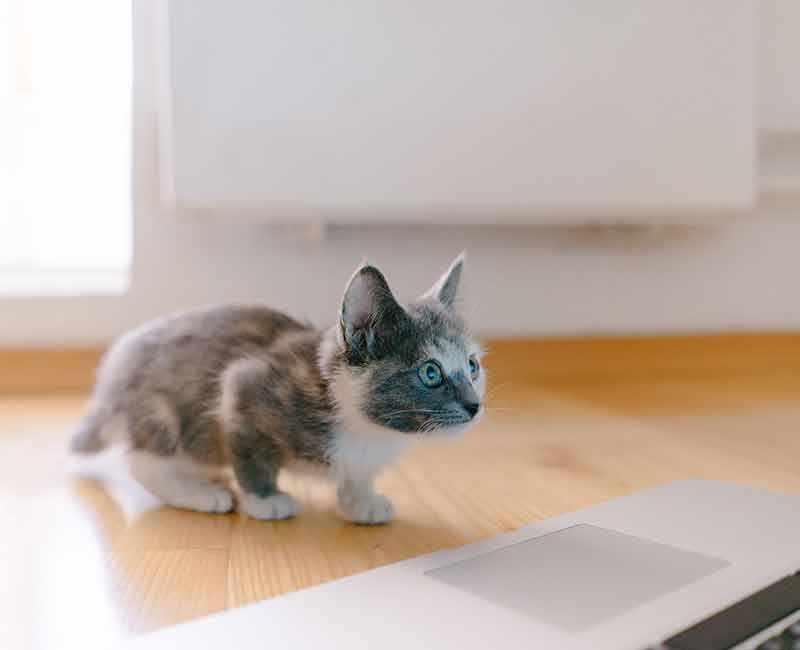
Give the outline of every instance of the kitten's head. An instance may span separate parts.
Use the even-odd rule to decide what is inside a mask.
[[[458,291],[465,258],[462,253],[427,293],[404,307],[396,301],[382,273],[375,266],[365,265],[356,270],[347,287],[341,306],[337,337],[341,379],[348,383],[348,395],[339,397],[350,401],[349,407],[357,409],[358,415],[373,424],[403,433],[461,433],[482,415],[486,381],[485,374],[480,362],[481,348],[467,333],[458,308]]]

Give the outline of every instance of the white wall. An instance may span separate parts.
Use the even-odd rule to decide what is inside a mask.
[[[143,320],[172,309],[225,300],[259,300],[322,324],[334,320],[338,298],[352,269],[364,255],[383,267],[400,296],[409,297],[425,289],[436,273],[463,247],[470,253],[467,277],[472,297],[474,328],[487,335],[521,335],[751,329],[800,327],[800,254],[800,206],[779,214],[765,211],[716,228],[660,233],[631,237],[623,233],[534,229],[409,230],[337,231],[318,243],[292,242],[259,225],[193,223],[161,217],[157,208],[153,51],[139,42],[136,53],[135,257],[131,293],[117,298],[0,300],[0,344],[82,343],[103,342]],[[134,2],[137,33],[150,26],[153,8],[148,0]]]
[[[780,132],[788,130],[800,131],[800,3],[795,0],[759,0],[760,18],[760,59],[759,80],[760,92],[759,111],[762,128],[771,132]]]

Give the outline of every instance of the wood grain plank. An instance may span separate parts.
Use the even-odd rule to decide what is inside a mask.
[[[227,608],[227,581],[228,551],[223,549],[151,549],[147,550],[128,550],[124,553],[114,555],[110,560],[109,572],[114,578],[114,598],[118,599],[115,605],[123,614],[124,634],[140,634],[168,625],[186,621],[218,612]]]
[[[292,591],[438,549],[460,545],[657,484],[690,477],[718,479],[800,494],[800,342],[796,335],[737,337],[494,342],[495,354],[488,358],[492,396],[485,421],[458,441],[422,441],[379,478],[378,488],[393,498],[398,518],[389,526],[372,528],[349,525],[338,516],[332,486],[287,474],[281,478],[282,487],[297,497],[303,512],[288,522],[260,522],[238,515],[213,516],[162,508],[127,479],[115,460],[72,461],[64,451],[69,430],[85,404],[86,395],[0,395],[0,563],[0,574],[13,577],[13,587],[0,590],[0,622],[14,624],[0,642],[22,640],[35,648],[70,648],[68,640],[85,638],[87,628],[96,640],[150,630]]]

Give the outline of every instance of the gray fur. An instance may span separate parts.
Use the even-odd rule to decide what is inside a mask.
[[[121,433],[129,449],[163,458],[175,457],[206,468],[232,467],[239,489],[262,500],[276,494],[280,469],[301,460],[324,469],[337,464],[345,433],[360,436],[417,434],[462,427],[470,423],[482,398],[484,381],[469,377],[468,358],[478,352],[454,306],[463,264],[462,256],[425,296],[403,308],[395,299],[382,273],[372,265],[359,268],[351,279],[342,302],[338,324],[324,332],[265,307],[225,306],[197,310],[157,319],[123,336],[108,352],[99,370],[90,408],[72,439],[73,450],[88,453],[99,451]],[[418,377],[419,365],[439,354],[446,356],[441,367],[451,366],[442,385],[431,390]],[[356,421],[370,423],[379,433],[352,431]],[[354,469],[347,465],[348,476],[338,476],[341,485],[352,485]],[[371,473],[365,472],[363,481],[371,482]],[[358,444],[370,444],[367,436]]]

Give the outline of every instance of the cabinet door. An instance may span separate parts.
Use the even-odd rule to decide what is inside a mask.
[[[161,44],[162,102],[159,108],[164,198],[181,212],[285,221],[317,219],[347,223],[538,223],[684,220],[746,210],[755,195],[755,8],[753,0],[474,0],[333,1],[323,0],[171,0],[165,3]]]

